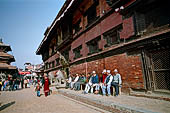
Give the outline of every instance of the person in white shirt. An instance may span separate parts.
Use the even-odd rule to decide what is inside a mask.
[[[86,84],[85,89],[83,93],[85,94],[89,94],[88,93],[92,85],[92,77],[89,73],[87,77],[88,78],[87,82],[88,81]]]
[[[74,84],[79,80],[79,76],[80,75],[76,74],[76,77],[72,83],[71,81],[71,89],[75,88],[74,87]]]
[[[67,83],[66,87],[71,88],[72,76],[70,74],[68,79],[66,79],[66,83]]]
[[[115,92],[116,92],[115,96],[118,96],[119,92],[119,85],[120,87],[122,83],[121,76],[120,74],[119,74],[117,69],[115,69],[114,72],[113,80],[111,84],[111,85],[115,87]]]
[[[102,91],[103,95],[106,95],[106,88],[107,90],[108,96],[110,96],[111,95],[110,90],[111,84],[113,80],[113,76],[111,75],[110,70],[107,70],[107,72],[108,76],[106,78],[104,82],[104,85],[102,87]]]

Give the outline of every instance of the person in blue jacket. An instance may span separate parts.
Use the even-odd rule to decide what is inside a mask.
[[[93,93],[93,89],[95,86],[95,94],[98,94],[99,92],[99,87],[100,89],[99,84],[99,78],[95,71],[92,72],[92,75],[91,84],[92,82],[91,87],[91,93]]]

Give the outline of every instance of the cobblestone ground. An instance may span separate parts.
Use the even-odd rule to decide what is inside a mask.
[[[91,107],[87,105],[74,101],[63,96],[58,94],[53,94],[47,97],[46,98],[43,94],[41,97],[37,97],[36,94],[36,93],[33,88],[33,87],[25,89],[16,91],[9,92],[11,91],[1,92],[0,93],[0,113],[97,113],[106,112],[101,110],[100,110],[91,106]]]

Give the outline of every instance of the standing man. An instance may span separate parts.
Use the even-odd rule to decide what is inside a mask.
[[[24,80],[25,79],[21,78],[21,87],[23,90],[24,86]]]
[[[15,90],[13,88],[13,80],[14,79],[10,78],[9,85],[9,91]]]
[[[106,89],[107,87],[107,91],[109,97],[111,95],[110,90],[111,84],[113,80],[113,76],[111,75],[110,70],[107,70],[107,76],[104,82],[104,84],[102,88],[103,95],[106,95]]]
[[[115,87],[115,92],[116,92],[115,96],[118,96],[119,92],[119,86],[122,84],[121,75],[119,74],[117,69],[115,69],[114,72],[113,80],[111,84],[111,85]]]

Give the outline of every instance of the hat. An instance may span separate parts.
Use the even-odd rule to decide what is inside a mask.
[[[107,70],[107,73],[110,73],[110,70]]]
[[[107,72],[105,68],[102,73],[106,73]]]
[[[93,71],[91,72],[94,74],[97,72]]]
[[[114,72],[118,72],[117,68],[116,70],[115,68]]]

